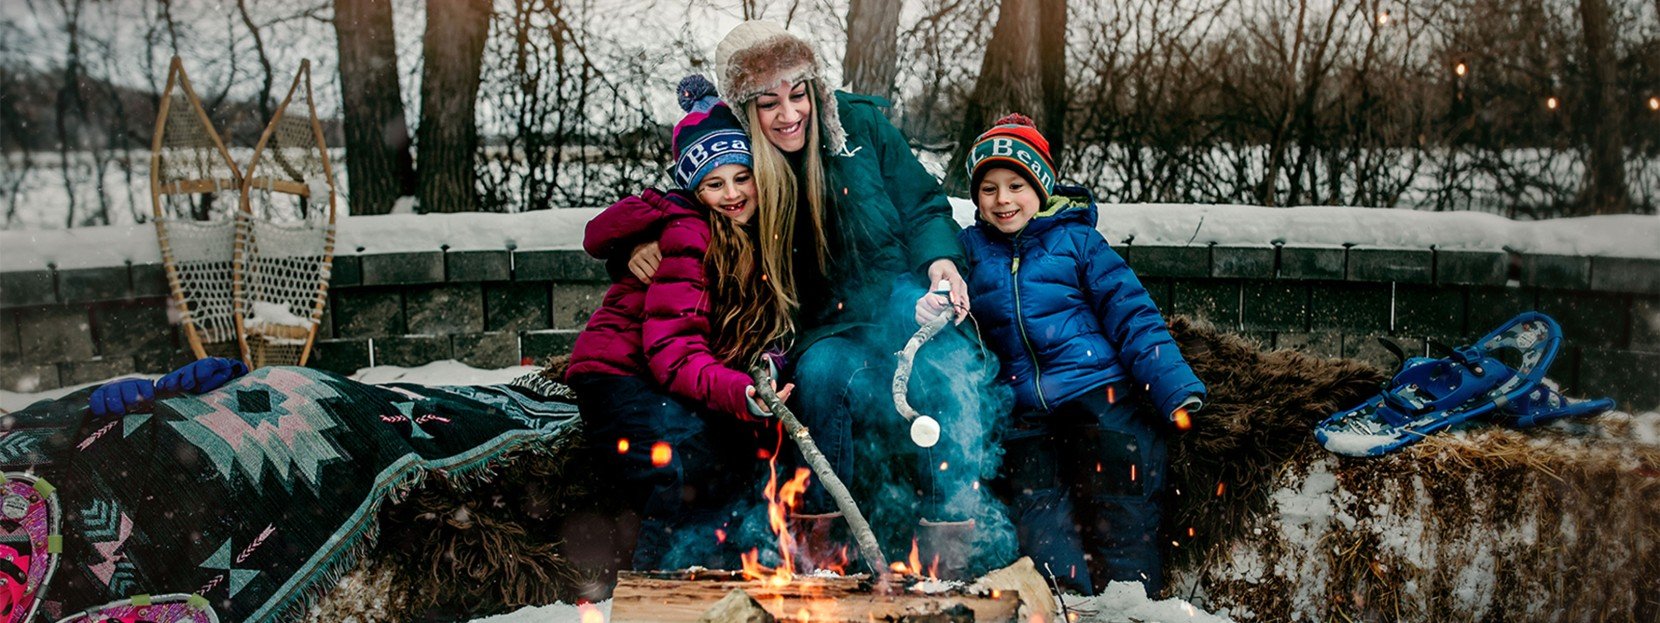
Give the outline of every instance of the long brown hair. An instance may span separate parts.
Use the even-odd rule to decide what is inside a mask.
[[[793,312],[798,306],[792,248],[798,219],[798,180],[783,152],[767,139],[762,125],[756,97],[742,103],[750,138],[758,196],[761,266],[776,296]],[[807,225],[813,228],[814,255],[820,274],[828,274],[830,251],[825,230],[825,215],[831,201],[828,195],[826,169],[820,152],[822,119],[817,79],[807,80],[807,99],[814,104],[803,156],[807,200]]]
[[[759,266],[760,252],[756,245],[754,228],[741,225],[732,219],[711,212],[709,216],[711,233],[705,264],[710,284],[710,297],[713,320],[711,345],[713,353],[729,366],[739,370],[747,369],[769,346],[788,350],[793,339],[792,304],[777,280],[770,278]],[[767,209],[763,203],[757,206],[758,212]]]

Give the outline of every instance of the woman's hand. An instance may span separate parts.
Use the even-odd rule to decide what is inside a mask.
[[[928,283],[937,285],[942,279],[950,283],[950,304],[955,309],[956,317],[955,322],[959,324],[967,318],[970,308],[968,289],[955,264],[949,259],[942,258],[931,263],[928,268]],[[926,322],[919,321],[919,325]]]
[[[662,258],[659,242],[652,241],[636,246],[631,254],[627,265],[631,273],[645,283],[650,284],[655,273],[658,269]]]

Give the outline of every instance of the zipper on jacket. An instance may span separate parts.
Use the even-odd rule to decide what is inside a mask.
[[[1020,331],[1023,345],[1026,349],[1031,359],[1034,371],[1034,385],[1040,404],[1045,411],[1049,410],[1041,385],[1041,368],[1036,354],[1030,343],[1025,326],[1021,303],[1018,273],[1020,262],[1020,253],[1018,234],[1016,239],[1011,242],[1012,259],[1011,266],[1011,280],[1013,284],[1013,292],[1016,310],[1016,321]]]

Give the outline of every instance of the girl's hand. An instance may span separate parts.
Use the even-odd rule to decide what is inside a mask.
[[[766,403],[757,396],[756,388],[752,385],[746,387],[746,395],[749,400],[750,412],[759,417],[769,417],[773,415]],[[777,390],[776,381],[770,381],[780,402],[786,402],[793,391],[794,383],[788,383],[781,390]]]
[[[949,259],[942,258],[930,264],[928,270],[928,284],[935,284],[943,280],[950,282],[950,303],[956,313],[956,323],[960,324],[967,316],[970,310],[970,305],[967,285],[961,276],[955,264]]]
[[[945,296],[931,292],[924,295],[917,300],[915,311],[915,319],[919,327],[923,326],[940,315],[951,307],[951,301]]]
[[[631,273],[645,283],[650,284],[655,273],[658,269],[662,258],[658,241],[653,241],[637,245],[631,254],[627,265]]]

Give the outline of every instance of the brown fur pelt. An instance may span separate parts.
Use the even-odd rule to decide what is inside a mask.
[[[1326,417],[1377,393],[1387,374],[1360,361],[1322,358],[1291,350],[1265,351],[1246,339],[1184,316],[1171,316],[1168,326],[1182,353],[1209,392],[1206,404],[1193,418],[1193,430],[1178,434],[1171,442],[1169,491],[1171,506],[1164,519],[1169,541],[1177,544],[1172,554],[1178,565],[1195,561],[1213,546],[1231,540],[1247,524],[1243,519],[1263,511],[1278,474],[1293,464],[1292,458],[1322,451],[1312,436],[1312,428]]]
[[[397,619],[482,615],[557,601],[574,603],[591,574],[566,559],[560,551],[562,524],[572,509],[596,499],[593,477],[575,450],[579,432],[572,432],[559,445],[513,456],[487,477],[460,482],[432,477],[381,511],[381,534],[373,556],[396,570],[396,585],[404,592],[395,601],[405,609]],[[563,364],[548,375],[556,380],[563,375]]]

